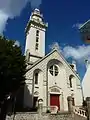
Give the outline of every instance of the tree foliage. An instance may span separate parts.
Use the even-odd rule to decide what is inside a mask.
[[[25,62],[25,58],[22,54],[21,47],[17,47],[19,46],[15,45],[15,41],[9,40],[8,40],[4,37],[0,36],[0,101],[3,101],[6,97],[8,95],[16,91],[25,80],[25,69],[26,67]]]

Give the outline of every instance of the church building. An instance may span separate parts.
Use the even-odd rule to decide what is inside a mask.
[[[24,90],[24,107],[27,108],[34,108],[38,105],[38,101],[41,100],[43,101],[43,106],[57,106],[59,111],[64,111],[68,110],[68,106],[67,99],[68,96],[72,96],[73,100],[73,105],[77,106],[81,106],[83,101],[83,97],[80,79],[79,75],[77,74],[76,63],[74,62],[71,63],[73,64],[69,64],[64,57],[57,48],[54,48],[50,53],[46,54],[45,53],[45,40],[46,42],[45,35],[46,31],[48,27],[48,24],[44,22],[44,18],[39,9],[35,9],[31,14],[31,15],[26,28],[25,30],[26,34],[26,40],[25,53],[27,65],[26,82],[26,84]]]

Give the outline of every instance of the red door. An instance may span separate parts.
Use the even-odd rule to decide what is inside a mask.
[[[50,106],[57,106],[60,111],[60,106],[59,95],[53,94],[51,94],[50,97]]]

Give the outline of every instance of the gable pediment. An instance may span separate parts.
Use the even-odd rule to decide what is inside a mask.
[[[64,57],[63,56],[59,51],[55,49],[55,50],[52,51],[41,59],[36,62],[34,62],[36,63],[32,65],[28,70],[30,70],[34,68],[34,67],[37,68],[35,67],[40,68],[42,67],[42,65],[48,65],[48,62],[52,60],[56,60],[61,62],[65,67],[66,65],[65,69],[67,67],[73,74],[74,75],[77,77],[79,78],[77,79],[80,79],[78,75],[76,73],[71,67]],[[41,67],[40,66],[41,64]]]

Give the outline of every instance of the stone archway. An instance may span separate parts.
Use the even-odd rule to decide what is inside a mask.
[[[51,107],[52,106],[57,106],[59,111],[60,109],[60,97],[61,93],[60,92],[60,88],[56,86],[54,86],[50,88],[49,100],[50,102],[49,101]]]

